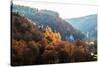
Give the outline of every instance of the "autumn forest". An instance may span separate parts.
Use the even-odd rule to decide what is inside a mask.
[[[16,4],[15,8],[13,4],[11,7],[12,8],[11,15],[11,50],[11,65],[14,66],[31,65],[49,64],[67,63],[80,62],[92,61],[96,61],[97,59],[97,42],[96,40],[92,40],[94,43],[94,45],[90,45],[87,43],[85,42],[89,39],[86,39],[84,34],[83,34],[78,30],[75,29],[68,23],[61,18],[60,18],[58,14],[54,12],[54,14],[51,14],[53,13],[48,11],[46,12],[45,12],[46,10],[40,12],[36,9],[32,9],[32,11],[31,8],[22,6],[17,6]],[[26,12],[26,13],[22,11],[22,12],[19,10],[23,9],[24,11],[26,10],[31,12]],[[70,34],[74,35],[72,37],[73,38],[70,38],[71,36]],[[94,54],[90,54],[92,53],[93,50],[94,52]],[[32,13],[33,10],[33,14],[29,14]],[[64,36],[67,35],[66,37]],[[70,37],[68,37],[69,35]],[[69,39],[66,39],[67,38]]]

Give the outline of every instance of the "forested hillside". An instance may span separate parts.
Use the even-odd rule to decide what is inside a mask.
[[[74,38],[74,40],[76,40],[80,39],[81,40],[85,38],[85,35],[83,33],[76,29],[70,24],[59,16],[59,13],[55,12],[56,11],[46,10],[39,10],[36,8],[32,8],[25,6],[16,5],[12,5],[12,12],[17,12],[21,15],[26,17],[30,19],[37,24],[41,25],[42,26],[43,24],[44,27],[49,26],[55,31],[59,32],[61,35],[63,40],[69,40],[70,41],[71,40],[69,36],[71,36],[71,34]]]
[[[47,64],[62,63],[77,62],[92,61],[97,60],[93,57],[95,56],[92,56],[87,48],[86,43],[84,41],[78,40],[76,42],[72,43],[68,41],[63,41],[62,38],[61,33],[53,30],[52,27],[48,26],[42,26],[38,24],[34,23],[37,21],[30,21],[32,20],[28,18],[19,14],[20,13],[14,13],[12,12],[11,16],[12,18],[11,22],[12,26],[12,32],[11,30],[12,36],[11,53],[12,53],[11,56],[11,63],[13,66],[26,65],[30,65],[43,64]]]

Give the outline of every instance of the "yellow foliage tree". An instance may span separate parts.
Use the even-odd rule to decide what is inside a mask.
[[[47,39],[48,36],[50,40],[51,39],[52,42],[55,43],[62,41],[61,40],[61,36],[59,32],[53,32],[51,28],[52,27],[47,26],[45,30],[44,34]]]

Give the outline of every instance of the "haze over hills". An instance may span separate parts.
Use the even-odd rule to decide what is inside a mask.
[[[43,27],[49,26],[54,30],[52,31],[56,31],[60,33],[62,37],[63,40],[67,40],[66,39],[70,37],[68,36],[73,36],[75,40],[80,39],[82,39],[86,36],[83,34],[78,30],[74,28],[73,27],[73,26],[66,21],[60,17],[59,18],[59,14],[56,12],[48,10],[39,10],[36,8],[32,8],[24,6],[14,5],[11,7],[13,8],[12,12],[16,12],[19,13],[19,14],[27,17],[33,21],[37,24],[41,25],[39,26],[45,26]]]
[[[51,27],[48,26],[44,28],[39,27],[39,25],[34,25],[35,22],[30,21],[27,17],[22,16],[17,13],[11,13],[12,21],[11,19],[12,27],[12,33],[11,37],[12,35],[11,54],[11,65],[14,66],[30,65],[47,64],[63,63],[76,62],[92,61],[96,61],[97,59],[92,55],[91,57],[91,51],[88,51],[90,50],[85,47],[87,47],[85,42],[81,40],[74,41],[76,42],[74,43],[67,41],[65,41],[61,40],[61,36],[59,32],[57,32],[53,31]]]
[[[93,15],[90,15],[82,17],[77,18],[67,19],[65,20],[67,21],[75,28],[76,28],[85,34],[88,38],[95,39],[96,39],[97,35],[97,15],[95,14],[91,14]]]
[[[59,15],[59,13],[49,10],[43,9],[45,10],[39,10],[36,8],[31,8],[26,6],[12,5],[11,8],[11,25],[12,27],[11,34],[12,32],[11,36],[12,40],[11,45],[11,65],[14,66],[31,65],[49,64],[66,63],[77,62],[92,61],[96,61],[97,59],[97,40],[91,41],[93,40],[89,41],[87,40],[85,34],[78,30],[73,26],[71,25],[69,21],[68,22],[64,19],[62,19]],[[83,27],[83,28],[85,32],[85,27]],[[88,25],[91,24],[87,22]],[[92,26],[93,28],[94,30],[94,26]],[[83,25],[86,26],[88,26],[87,25]]]

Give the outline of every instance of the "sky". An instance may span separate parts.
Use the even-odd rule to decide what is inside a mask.
[[[71,3],[66,3],[62,2],[64,3],[60,2],[49,2],[43,1],[45,2],[41,1],[40,2],[38,1],[23,1],[19,0],[21,1],[17,0],[14,0],[13,2],[14,4],[28,6],[32,8],[38,8],[39,10],[43,9],[55,11],[59,13],[60,17],[64,18],[62,19],[67,19],[72,18],[85,16],[93,14],[97,14],[97,6],[95,4],[91,5],[92,4],[88,4],[82,3],[84,4],[80,3],[82,4],[78,3],[79,4]]]

